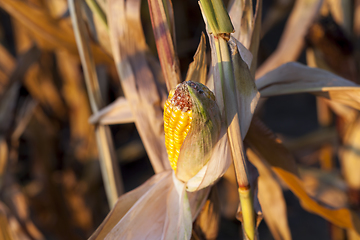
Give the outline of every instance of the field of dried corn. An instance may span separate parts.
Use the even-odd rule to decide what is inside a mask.
[[[0,0],[0,240],[115,239],[240,239],[251,240],[260,239],[293,240],[308,239],[355,240],[360,238],[360,0],[147,0]]]

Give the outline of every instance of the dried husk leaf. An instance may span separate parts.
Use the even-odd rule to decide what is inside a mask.
[[[164,228],[162,235],[162,240],[173,239],[177,240],[190,239],[192,230],[192,220],[191,211],[188,198],[187,193],[185,189],[185,183],[184,183],[176,178],[174,171],[172,175],[173,185],[171,189],[167,198],[167,203],[166,216]],[[178,207],[174,207],[177,202]]]
[[[203,84],[204,85],[206,85],[207,74],[206,53],[206,41],[204,33],[202,33],[199,45],[193,59],[194,59],[192,63],[189,66],[185,82],[186,81],[190,81],[188,80],[199,82]]]
[[[229,15],[234,26],[234,28],[235,32],[231,35],[234,37],[242,43],[245,47],[249,49],[251,42],[252,35],[254,22],[253,9],[253,4],[251,0],[235,0],[230,3]]]
[[[341,103],[354,108],[360,110],[360,87],[356,84],[324,70],[315,68],[310,68],[298,63],[292,62],[283,65],[280,67],[268,73],[256,81],[256,85],[260,92],[262,97],[267,97],[279,95],[308,92],[319,96],[327,98],[335,102]]]
[[[243,60],[241,56],[237,47],[238,43],[236,39],[233,38],[232,37],[228,43],[230,47],[234,72],[236,92],[237,92],[237,101],[238,111],[240,118],[240,123],[241,135],[243,139],[246,135],[249,127],[260,95],[253,79],[250,72],[249,67]]]
[[[263,164],[276,173],[277,176],[286,183],[289,188],[300,200],[301,204],[307,211],[312,212],[321,216],[332,223],[341,227],[355,230],[359,235],[360,231],[360,220],[357,214],[347,208],[336,208],[338,209],[331,208],[309,196],[305,190],[299,177],[298,177],[296,165],[294,158],[290,154],[276,138],[273,133],[269,130],[259,121],[253,121],[246,139],[246,141],[256,153],[260,155],[260,160],[264,162]]]
[[[252,55],[249,50],[248,50],[238,41],[235,38],[231,37],[229,41],[230,50],[231,50],[232,63],[234,70],[235,84],[237,91],[242,94],[237,94],[237,99],[238,109],[240,113],[240,123],[241,135],[243,138],[246,134],[249,126],[260,95],[251,76],[249,69],[251,68]],[[213,36],[208,33],[208,37],[209,37],[212,55],[212,65],[213,79],[220,79],[216,54],[216,50]],[[223,114],[224,110],[223,93],[222,94],[221,81],[214,81],[214,90],[216,96],[216,100],[222,114]]]
[[[208,163],[193,177],[187,181],[186,187],[188,191],[192,192],[197,191],[211,185],[216,181],[222,176],[223,176],[229,167],[232,161],[231,156],[230,150],[228,144],[228,139],[226,129],[222,128],[219,139],[215,145],[210,159]]]
[[[144,231],[154,229],[160,237],[162,229],[162,226],[157,230],[158,225],[151,225],[156,222],[156,217],[165,219],[165,209],[162,209],[162,206],[166,205],[166,196],[169,190],[172,181],[171,176],[171,171],[165,171],[155,175],[139,187],[125,194],[119,198],[115,205],[101,225],[98,228],[88,240],[98,240],[107,238],[110,239],[119,239],[121,235],[115,236],[112,232],[116,231],[121,233],[124,238],[127,233],[130,237],[131,234],[139,234],[140,239],[147,235]],[[141,218],[143,222],[136,222],[128,221],[131,216],[136,217],[137,215],[140,221]],[[139,211],[141,208],[150,212],[151,213],[144,211],[142,216]],[[160,198],[164,197],[164,201],[155,201],[155,199],[159,200],[158,197]],[[133,237],[133,239],[137,239],[135,235]],[[145,206],[150,204],[154,206]],[[143,216],[151,216],[147,218]],[[148,229],[144,229],[146,225]]]
[[[192,102],[192,121],[190,130],[181,146],[179,157],[177,163],[176,177],[184,182],[186,182],[197,174],[207,163],[210,159],[213,152],[213,149],[219,138],[221,127],[221,117],[219,109],[215,101],[200,93],[188,85],[186,85]]]
[[[247,149],[247,155],[250,161],[257,169],[259,173],[258,184],[258,196],[262,211],[263,216],[266,223],[275,239],[280,240],[288,240],[292,239],[290,230],[288,225],[286,204],[284,198],[281,186],[280,186],[276,176],[259,158],[251,149]]]
[[[164,89],[159,88],[148,64],[146,55],[148,51],[140,19],[140,1],[135,1],[108,1],[108,20],[113,53],[121,83],[125,96],[131,108],[132,114],[135,120],[135,124],[146,149],[155,172],[157,173],[170,168],[166,152],[163,125],[161,101],[160,97],[164,91]]]
[[[306,34],[310,25],[314,20],[320,8],[323,1],[321,0],[297,0],[295,5],[288,20],[281,39],[278,44],[278,46],[274,53],[260,66],[256,73],[256,78],[262,77],[265,74],[270,71],[287,62],[296,60],[301,52],[304,44],[304,37]]]
[[[134,190],[120,197],[118,201],[114,207],[103,222],[88,240],[103,239],[190,239],[191,234],[192,224],[204,204],[209,193],[210,188],[194,193],[187,193],[185,190],[185,184],[176,178],[173,171],[165,171],[155,175],[146,182]]]
[[[121,124],[130,123],[134,122],[134,118],[132,114],[130,106],[127,100],[124,97],[120,97],[117,99],[112,103],[108,105],[95,114],[94,114],[89,118],[89,122],[93,124],[100,124],[104,125]]]

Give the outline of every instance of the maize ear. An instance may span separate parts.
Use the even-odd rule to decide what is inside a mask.
[[[207,112],[199,111],[199,109],[203,109],[203,105],[199,108],[199,99],[207,99],[216,105],[214,94],[204,85],[190,81],[180,83],[175,89],[170,91],[169,96],[164,107],[164,121],[165,143],[167,150],[169,160],[171,166],[176,173],[177,169],[177,166],[181,148],[186,138],[193,127],[193,123],[208,122],[212,125],[211,121],[207,121]],[[199,149],[205,149],[200,146]],[[194,120],[194,112],[196,118]]]

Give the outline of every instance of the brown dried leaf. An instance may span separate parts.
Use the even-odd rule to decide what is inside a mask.
[[[1,239],[6,240],[28,240],[32,239],[31,237],[24,233],[24,232],[18,221],[16,219],[10,212],[6,206],[1,201],[0,203],[0,233]]]
[[[174,32],[173,23],[172,4],[170,0],[165,1],[161,0],[149,0],[148,2],[151,19],[158,52],[159,58],[165,79],[168,91],[171,89],[175,88],[177,84],[181,82],[179,64],[176,52],[175,45]]]
[[[262,77],[255,82],[260,92],[262,97],[268,97],[278,95],[309,92],[318,96],[327,98],[335,102],[341,103],[354,108],[360,110],[360,87],[356,84],[324,70],[315,68],[311,68],[295,62],[291,62],[283,65]]]
[[[300,200],[302,206],[305,209],[321,216],[332,223],[341,227],[355,230],[359,235],[360,231],[360,220],[357,214],[347,208],[330,208],[316,200],[308,195],[303,186],[301,181],[298,176],[296,166],[295,160],[276,138],[271,131],[266,128],[260,121],[253,121],[247,136],[246,141],[252,148],[260,156],[262,161],[271,168],[271,170],[275,172],[279,178],[285,182],[289,188]]]
[[[247,155],[249,160],[257,169],[259,173],[258,184],[258,196],[264,218],[271,232],[275,239],[280,240],[288,240],[292,239],[290,230],[288,225],[286,204],[284,198],[281,186],[279,184],[277,178],[274,173],[270,169],[270,167],[265,165],[264,161],[260,160],[260,157],[250,149],[247,149]]]
[[[287,62],[296,60],[301,52],[304,42],[304,37],[310,25],[313,21],[317,15],[322,3],[322,0],[297,0],[295,5],[288,20],[281,39],[278,44],[278,46],[274,53],[260,66],[256,73],[256,78],[262,77],[265,74],[270,71]]]
[[[233,37],[234,37],[239,41],[247,48],[249,48],[251,43],[252,34],[254,25],[253,17],[253,5],[252,0],[235,0],[230,3],[229,15],[232,21],[234,28],[235,32],[233,33]]]
[[[195,232],[199,239],[215,239],[218,235],[220,220],[220,206],[218,192],[217,187],[213,187],[206,202],[199,215],[195,220],[193,234]]]
[[[342,166],[342,171],[346,181],[351,188],[360,189],[360,173],[356,170],[360,169],[360,140],[359,142],[360,136],[360,118],[359,113],[357,117],[351,124],[347,129],[343,138],[343,145],[340,152],[340,158]]]
[[[6,91],[6,90],[12,86],[12,84],[13,84],[20,81],[31,66],[39,59],[40,55],[40,50],[34,45],[33,47],[29,48],[26,52],[22,54],[18,57],[16,65],[8,79],[4,88],[0,90],[0,98],[4,96],[2,96]]]
[[[262,0],[258,0],[257,2],[255,14],[254,19],[252,34],[249,49],[253,56],[253,61],[252,59],[250,70],[252,78],[255,79],[255,74],[257,66],[257,62],[259,46],[260,42],[261,35],[262,21]]]
[[[134,122],[134,117],[133,117],[129,103],[124,97],[120,97],[112,103],[108,105],[95,114],[94,114],[89,118],[89,122],[92,124],[99,124],[106,125],[119,124],[130,123]]]
[[[109,1],[108,18],[112,48],[118,72],[124,92],[126,98],[129,103],[136,125],[153,167],[156,173],[160,172],[166,169],[170,169],[170,165],[167,156],[164,137],[163,128],[162,106],[160,104],[160,97],[165,89],[158,88],[155,77],[151,71],[148,64],[146,55],[148,51],[143,32],[140,19],[140,1],[131,1],[133,2],[115,1]],[[132,40],[137,38],[137,42]],[[122,24],[117,23],[122,22]]]
[[[168,189],[169,186],[166,184],[167,180],[171,179],[171,171],[166,171],[155,175],[139,187],[121,196],[118,200],[113,208],[102,223],[92,235],[88,240],[97,240],[104,239],[107,235],[118,223],[127,213],[134,205],[137,201],[141,198],[149,191],[155,187],[158,183],[162,184],[162,190]],[[141,230],[139,227],[137,230]]]
[[[206,85],[207,75],[206,53],[206,41],[204,33],[202,33],[200,42],[196,52],[194,56],[193,61],[189,66],[189,67],[185,81],[189,81],[189,80],[202,83],[204,85]]]
[[[4,73],[5,75],[9,76],[15,66],[15,60],[14,58],[2,44],[0,44],[0,57],[1,55],[0,62],[0,71]],[[3,86],[4,82],[2,81],[0,81],[0,85],[1,83]]]
[[[49,49],[59,48],[67,50],[73,54],[77,55],[78,53],[73,32],[71,25],[61,23],[61,21],[57,21],[50,16],[46,11],[46,10],[32,5],[23,1],[15,0],[1,0],[0,6],[9,14],[29,29],[39,41],[40,44],[43,43],[42,47]],[[112,63],[112,59],[107,55],[96,45],[92,44],[92,50],[94,53],[96,61]]]

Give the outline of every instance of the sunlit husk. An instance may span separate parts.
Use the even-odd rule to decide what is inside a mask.
[[[192,118],[191,127],[180,149],[179,157],[177,163],[177,169],[176,174],[177,178],[185,182],[186,182],[198,173],[206,164],[210,159],[214,147],[219,137],[221,125],[221,116],[217,105],[214,99],[209,97],[198,91],[189,85],[187,85],[190,98],[192,102]],[[201,87],[206,87],[199,83],[195,83]]]

